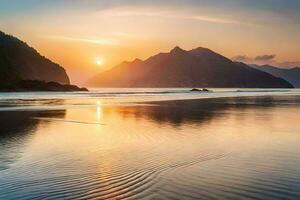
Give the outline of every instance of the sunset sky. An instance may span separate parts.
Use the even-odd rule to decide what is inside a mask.
[[[200,46],[209,48],[228,57],[251,63],[269,63],[281,66],[293,66],[300,65],[300,0],[294,0],[150,0],[44,0],[0,0],[0,30],[18,37],[34,47],[42,54],[65,67],[73,83],[82,83],[90,77],[123,61],[138,58],[144,59],[159,52],[165,52],[176,46],[180,46],[185,49],[190,49]]]

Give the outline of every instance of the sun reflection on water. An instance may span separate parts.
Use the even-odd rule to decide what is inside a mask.
[[[97,122],[100,122],[102,117],[103,112],[102,108],[101,104],[102,105],[100,101],[97,101],[96,104],[96,118]]]

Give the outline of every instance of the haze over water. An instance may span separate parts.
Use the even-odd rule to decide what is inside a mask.
[[[36,93],[0,94],[0,199],[165,199],[300,199],[300,128],[299,124],[300,110],[300,93],[298,89],[286,90],[262,90],[216,89],[211,93],[190,93],[182,89],[122,89],[108,89],[89,93]]]

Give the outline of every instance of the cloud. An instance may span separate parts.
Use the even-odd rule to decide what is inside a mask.
[[[249,64],[259,64],[257,65],[269,64],[280,67],[300,67],[300,61],[290,61],[278,62],[275,60],[276,56],[277,55],[271,54],[267,55],[267,54],[265,55],[261,55],[254,57],[249,57],[245,55],[239,55],[232,57],[232,59],[233,61],[242,62]]]
[[[232,60],[240,62],[247,62],[251,60],[252,60],[252,59],[244,55],[238,55],[233,57],[232,56]]]
[[[225,19],[220,18],[216,18],[205,16],[190,16],[190,19],[198,20],[203,21],[215,23],[230,24],[242,24],[242,23],[237,21]]]
[[[120,42],[118,40],[110,38],[89,38],[71,37],[65,36],[51,35],[47,35],[45,36],[41,36],[44,38],[59,40],[71,41],[80,42],[90,43],[94,44],[103,45],[112,46],[116,46],[120,45]]]
[[[122,32],[113,32],[112,35],[117,37],[130,38],[138,38],[141,36],[139,35],[130,33]]]
[[[228,24],[246,24],[243,22],[218,17],[201,15],[196,15],[188,13],[182,11],[182,12],[161,9],[157,10],[141,8],[137,9],[136,7],[122,7],[120,8],[114,8],[106,10],[101,11],[101,13],[107,16],[112,17],[153,17],[171,19],[175,19],[190,20],[207,22],[211,23]]]
[[[255,59],[257,61],[271,61],[272,60],[277,56],[273,54],[271,55],[266,55],[256,56]]]
[[[239,55],[232,57],[232,60],[240,62],[251,63],[256,64],[254,63],[260,64],[265,63],[263,64],[269,63],[273,63],[276,56],[277,55],[272,54],[268,55],[268,54],[264,55],[259,55],[255,57],[249,57],[245,55]]]

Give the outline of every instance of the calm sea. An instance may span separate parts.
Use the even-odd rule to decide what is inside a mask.
[[[89,92],[62,93],[58,92],[0,93],[0,199],[213,199],[300,199],[300,89],[214,89],[207,93],[192,93],[187,89],[180,88],[140,89],[93,89]]]

